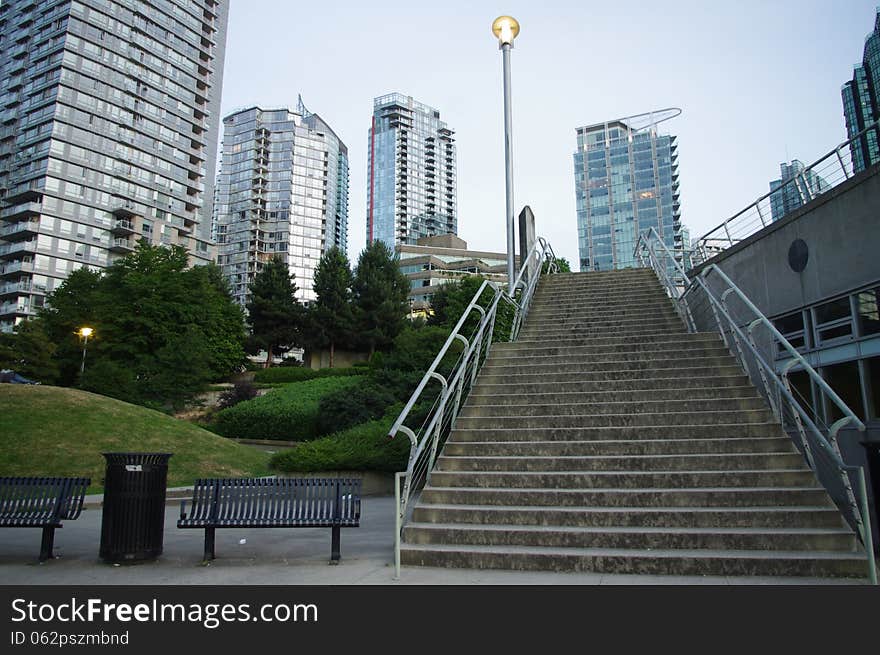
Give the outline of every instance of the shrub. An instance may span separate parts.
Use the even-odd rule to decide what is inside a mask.
[[[321,398],[319,405],[318,428],[322,434],[328,434],[349,428],[355,425],[380,418],[384,415],[389,406],[400,400],[394,396],[392,390],[374,383],[371,379],[366,384],[350,389],[346,388],[331,392]]]
[[[368,370],[363,368],[336,368],[314,369],[292,366],[281,366],[255,371],[254,382],[259,383],[287,383],[300,382],[313,379],[329,377],[341,377],[364,374]]]
[[[358,377],[327,377],[287,385],[258,398],[240,403],[233,407],[217,412],[214,430],[226,437],[276,439],[303,441],[313,439],[322,435],[318,428],[319,402],[322,397],[332,391],[352,388],[362,383]]]
[[[241,402],[253,399],[257,396],[257,389],[249,380],[244,380],[236,383],[232,388],[225,391],[220,395],[217,408],[222,409],[230,408]]]
[[[392,472],[406,470],[410,447],[410,441],[402,433],[393,439],[389,439],[387,433],[394,420],[390,415],[381,419],[362,424],[320,439],[301,444],[295,448],[276,453],[270,461],[270,466],[277,470],[287,472],[307,472],[337,470],[363,470]]]

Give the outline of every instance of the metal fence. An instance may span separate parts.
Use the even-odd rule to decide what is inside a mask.
[[[871,582],[877,584],[865,475],[862,467],[849,466],[843,461],[837,441],[837,434],[842,427],[851,426],[863,432],[866,426],[787,340],[720,268],[710,264],[695,278],[690,279],[652,227],[638,239],[636,254],[643,266],[651,267],[659,277],[691,332],[717,332],[765,400],[786,433],[791,437],[815,475],[863,544],[868,560]],[[813,407],[811,400],[803,398],[789,381],[788,376],[793,370],[803,371],[811,378],[825,402],[835,407],[841,418],[828,425]],[[777,372],[773,365],[777,346],[792,356],[781,372]]]
[[[874,123],[852,138],[842,143],[818,160],[782,183],[780,187],[765,194],[745,208],[696,240],[691,246],[690,258],[694,265],[702,263],[760,230],[781,217],[773,214],[773,204],[782,200],[786,196],[799,198],[801,204],[805,204],[854,176],[857,168],[856,162],[862,159],[852,153],[866,149],[871,138],[876,139],[880,133],[880,121]],[[824,183],[818,182],[819,177]]]

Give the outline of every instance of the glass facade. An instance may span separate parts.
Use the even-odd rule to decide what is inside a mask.
[[[440,120],[440,111],[395,92],[375,99],[372,123],[368,133],[367,192],[367,243],[377,239],[384,242],[391,248],[400,243],[414,244],[419,238],[444,234],[457,234],[456,149],[453,130]]]
[[[830,185],[820,176],[813,171],[806,171],[803,163],[798,160],[794,160],[790,163],[780,163],[780,179],[770,182],[770,192],[776,192],[770,195],[771,212],[773,221],[779,220],[788,213],[796,209],[820,194],[830,189]]]
[[[639,116],[577,128],[577,150],[574,155],[574,165],[580,271],[594,271],[635,267],[634,251],[639,234],[653,227],[671,250],[682,248],[676,136],[658,134],[654,114]],[[647,122],[638,120],[645,116],[650,117]]]
[[[318,115],[308,112],[300,101],[297,111],[282,109],[264,110],[256,107],[237,112],[224,119],[221,171],[218,180],[215,207],[215,237],[219,251],[218,261],[238,303],[244,306],[248,300],[248,285],[264,264],[277,254],[284,255],[299,290],[298,297],[305,302],[314,301],[313,277],[321,255],[334,246],[347,251],[349,172],[347,147]]]
[[[219,125],[215,119],[219,111],[225,45],[228,3],[215,0],[10,0],[0,5],[0,240],[0,329],[9,330],[44,304],[46,295],[55,289],[71,271],[84,267],[99,269],[132,250],[142,237],[155,244],[181,245],[189,250],[191,263],[211,262],[211,204]]]
[[[852,80],[843,85],[842,92],[844,114],[848,136],[850,140],[880,118],[880,100],[877,86],[880,82],[880,9],[878,9],[873,32],[866,37],[862,65],[855,68]],[[858,172],[880,161],[880,136],[875,128],[851,146],[851,151],[854,171]]]

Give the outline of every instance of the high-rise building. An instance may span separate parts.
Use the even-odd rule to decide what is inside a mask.
[[[44,304],[45,298],[75,268],[101,269],[132,250],[140,237],[156,244],[180,244],[189,251],[191,263],[211,262],[211,209],[228,9],[228,2],[215,0],[11,0],[0,4],[0,240],[0,329],[9,330]]]
[[[804,164],[796,159],[791,162],[780,164],[780,179],[770,181],[770,199],[772,219],[775,223],[788,213],[799,207],[818,195],[831,188],[826,180],[811,170],[805,170]]]
[[[264,264],[278,253],[284,257],[299,289],[298,297],[305,302],[314,300],[313,276],[321,255],[334,246],[345,252],[347,247],[349,171],[347,147],[318,115],[308,111],[300,100],[296,111],[254,107],[233,113],[225,118],[221,165],[215,207],[215,235],[219,252],[218,262],[231,285],[234,298],[244,307],[248,299],[248,285]]]
[[[880,8],[878,8],[873,32],[868,35],[865,42],[862,65],[855,67],[852,80],[844,84],[841,90],[847,131],[849,140],[880,119],[880,53]],[[880,136],[877,129],[873,129],[852,145],[851,152],[854,171],[858,172],[880,161]]]
[[[638,235],[653,227],[670,250],[682,249],[676,136],[658,134],[657,124],[680,115],[681,109],[666,109],[577,128],[577,150],[574,155],[574,163],[580,271],[592,271],[627,268],[639,265],[633,257]]]
[[[400,243],[414,244],[419,238],[444,234],[457,234],[456,149],[453,131],[441,120],[439,111],[402,94],[393,93],[375,99],[372,122],[369,132],[367,172],[367,243],[380,239],[391,248]]]

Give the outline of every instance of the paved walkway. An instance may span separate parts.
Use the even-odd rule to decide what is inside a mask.
[[[328,565],[330,553],[330,530],[315,528],[283,529],[218,529],[216,533],[216,560],[208,566],[201,563],[204,530],[177,529],[178,505],[169,501],[166,512],[163,554],[157,561],[127,565],[107,565],[98,558],[101,522],[100,497],[90,497],[88,505],[78,520],[65,523],[64,528],[56,531],[56,559],[42,564],[37,563],[41,531],[37,529],[2,528],[0,544],[0,580],[7,585],[45,584],[50,585],[159,585],[168,584],[201,585],[518,585],[675,584],[860,584],[856,581],[808,579],[641,576],[444,569],[404,567],[399,581],[394,579],[393,554],[394,501],[392,497],[367,497],[363,499],[361,527],[341,531],[342,562],[335,566]]]

